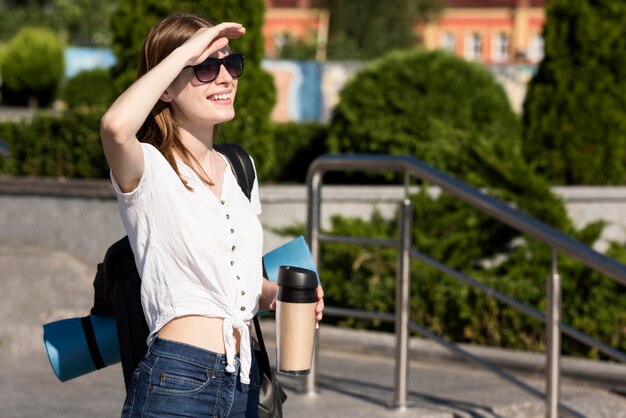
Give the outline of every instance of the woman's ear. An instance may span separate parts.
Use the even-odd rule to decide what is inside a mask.
[[[171,102],[173,98],[171,93],[170,93],[169,89],[166,89],[162,94],[160,97],[160,100],[167,103]]]

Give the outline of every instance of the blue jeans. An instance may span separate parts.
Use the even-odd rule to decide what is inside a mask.
[[[240,360],[236,355],[236,373],[225,372],[226,356],[189,345],[163,339],[157,337],[149,347],[147,355],[139,364],[133,375],[122,412],[122,417],[162,418],[167,417],[187,417],[191,418],[210,417],[258,418],[258,413],[260,376],[256,360],[253,353],[249,385],[241,383],[239,377]]]

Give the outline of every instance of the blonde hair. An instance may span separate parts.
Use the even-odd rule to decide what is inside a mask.
[[[159,100],[153,108],[137,134],[139,141],[151,144],[159,150],[175,171],[187,189],[192,190],[184,176],[180,174],[176,160],[177,155],[181,158],[183,163],[192,168],[203,182],[210,186],[214,184],[195,158],[183,144],[179,132],[179,125],[173,115],[171,104]],[[213,22],[194,15],[181,15],[168,16],[156,24],[149,33],[143,45],[138,66],[137,80],[153,68],[178,47],[184,43],[201,28],[216,26]],[[219,131],[219,125],[215,125],[213,129],[213,138],[215,139]],[[198,172],[197,167],[201,169],[202,173]]]

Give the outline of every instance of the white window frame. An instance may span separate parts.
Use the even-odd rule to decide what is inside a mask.
[[[527,57],[529,61],[533,63],[537,63],[544,59],[544,40],[541,34],[535,34],[530,40],[528,47],[527,53]]]
[[[493,62],[500,63],[508,61],[509,57],[509,51],[510,39],[507,33],[500,32],[494,35],[492,39],[491,57]]]
[[[456,49],[456,39],[454,34],[450,32],[445,32],[441,38],[441,47],[442,49],[452,53],[455,53]]]
[[[469,34],[465,38],[465,58],[469,60],[478,61],[482,60],[482,53],[483,45],[481,34],[474,32]]]

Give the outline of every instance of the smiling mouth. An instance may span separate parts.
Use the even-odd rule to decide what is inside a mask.
[[[208,97],[210,101],[217,102],[230,102],[232,97],[231,93],[221,93],[223,94],[218,94],[212,95]]]

